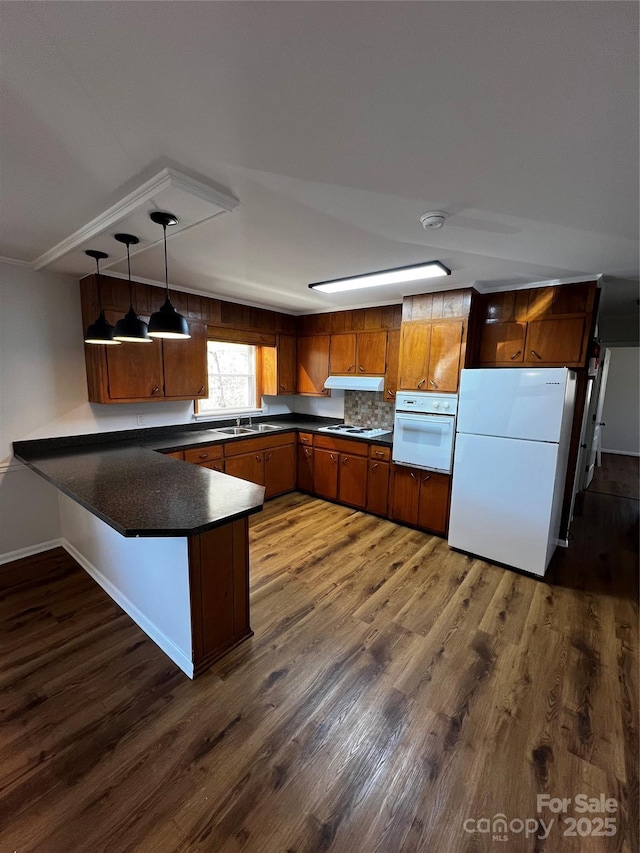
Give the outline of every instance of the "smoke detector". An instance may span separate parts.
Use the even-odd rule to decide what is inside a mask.
[[[420,219],[422,226],[425,230],[430,230],[442,228],[449,215],[446,211],[432,211],[421,216]]]

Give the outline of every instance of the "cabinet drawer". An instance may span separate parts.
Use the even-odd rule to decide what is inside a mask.
[[[309,433],[302,433],[302,432],[298,434],[298,443],[308,446],[313,446],[313,434]]]
[[[185,461],[198,464],[201,464],[222,459],[223,455],[223,449],[222,445],[214,445],[212,446],[205,446],[184,451],[184,457]]]
[[[245,439],[238,441],[230,441],[225,444],[225,457],[235,456],[247,453],[254,453],[263,451],[274,447],[292,444],[295,444],[295,434],[291,432],[289,433],[271,434],[271,435]]]
[[[382,461],[389,461],[391,456],[391,448],[371,444],[369,451],[369,456],[374,459]]]
[[[324,435],[315,437],[314,447],[345,453],[364,456],[368,455],[368,444],[363,442],[359,442],[347,439],[343,439]]]

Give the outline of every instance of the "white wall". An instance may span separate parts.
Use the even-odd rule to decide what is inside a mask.
[[[193,677],[192,645],[189,586],[188,551],[187,537],[155,538],[125,538],[66,495],[59,493],[60,521],[63,544],[72,555],[105,590],[189,677]]]
[[[602,451],[608,452],[640,455],[640,347],[611,347],[611,358],[602,419],[606,425],[602,431]]]
[[[293,398],[294,402],[294,410],[296,413],[341,419],[344,417],[344,391],[338,390],[333,390],[330,397],[326,398],[320,397],[308,397],[299,395]]]

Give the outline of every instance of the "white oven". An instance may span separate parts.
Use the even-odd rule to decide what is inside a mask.
[[[397,392],[396,399],[392,458],[395,463],[424,469],[450,473],[452,468],[457,402],[457,395],[447,394]]]

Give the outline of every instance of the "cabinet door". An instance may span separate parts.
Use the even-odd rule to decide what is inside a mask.
[[[428,371],[428,365],[431,334],[431,324],[427,322],[417,322],[403,323],[401,331],[398,385],[399,389],[406,390],[427,390],[426,386]]]
[[[519,322],[491,322],[483,325],[481,332],[480,354],[479,361],[481,365],[521,363],[524,357],[524,345],[526,329],[526,324]]]
[[[320,449],[314,449],[314,493],[320,496],[331,499],[336,500],[338,495],[338,471],[339,457],[338,453],[333,451]]]
[[[341,502],[364,509],[367,503],[367,475],[368,461],[365,457],[340,454],[339,490],[338,497]]]
[[[313,492],[314,486],[313,449],[302,444],[298,444],[297,449],[297,488],[306,492]]]
[[[384,401],[395,403],[396,394],[398,387],[398,370],[400,339],[400,330],[392,330],[388,332],[387,357],[387,364],[385,374],[385,380]]]
[[[279,335],[277,343],[277,373],[278,379],[277,394],[292,395],[296,393],[296,337],[288,335]]]
[[[385,373],[386,364],[387,342],[387,335],[386,331],[377,331],[357,334],[357,373],[364,375],[373,375],[380,376]]]
[[[583,345],[585,325],[585,318],[570,318],[566,319],[547,319],[529,322],[527,331],[525,363],[530,364],[542,363],[549,364],[581,366],[584,359],[583,352]]]
[[[150,343],[123,343],[118,346],[105,346],[107,365],[109,398],[114,400],[131,399],[151,399],[164,397],[162,344],[157,340]],[[120,317],[112,312],[104,312],[110,323],[115,324]]]
[[[446,531],[448,522],[450,485],[451,477],[442,474],[421,472],[421,478],[418,513],[418,526],[444,535]]]
[[[369,460],[369,464],[367,488],[367,503],[366,507],[368,511],[379,515],[386,516],[388,508],[389,474],[390,467],[388,463]]]
[[[257,453],[253,452],[230,457],[225,460],[225,473],[232,476],[255,483],[259,485],[264,485],[264,452]]]
[[[330,345],[330,375],[339,375],[354,374],[356,371],[356,334],[340,334],[331,336]]]
[[[462,322],[452,321],[453,322],[432,323],[428,373],[427,390],[455,393],[458,389],[460,357],[464,327]]]
[[[394,465],[392,469],[390,492],[390,499],[389,514],[392,519],[410,524],[416,525],[418,518],[420,479],[421,472],[407,467]]]
[[[329,391],[324,388],[324,383],[329,374],[329,343],[330,337],[326,335],[312,336],[298,338],[297,385],[297,392],[301,394],[329,396]]]
[[[265,496],[269,497],[295,489],[295,443],[279,447],[275,447],[264,451],[265,490]]]
[[[172,340],[166,339],[162,341],[164,372],[164,381],[165,397],[200,398],[208,395],[207,355],[207,328],[205,324],[190,321],[189,326],[191,338],[184,340]]]

